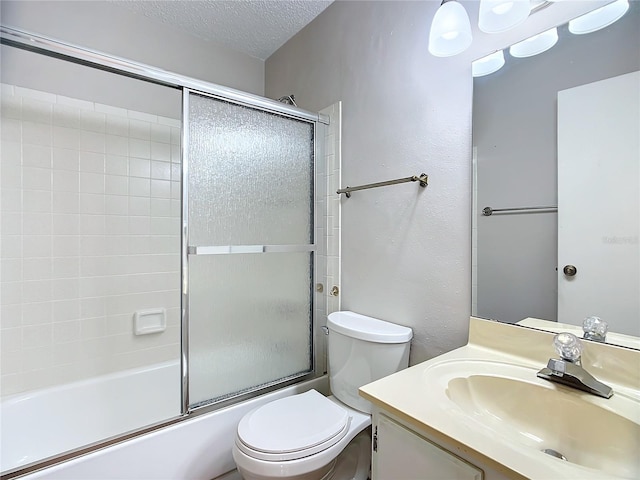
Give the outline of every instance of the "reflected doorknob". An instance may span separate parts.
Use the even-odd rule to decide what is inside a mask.
[[[571,277],[576,275],[577,271],[577,268],[573,265],[565,265],[563,269],[563,273],[567,276]]]

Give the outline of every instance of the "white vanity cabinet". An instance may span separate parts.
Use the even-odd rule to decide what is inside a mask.
[[[484,480],[484,475],[482,470],[437,445],[418,433],[406,427],[393,419],[382,411],[375,409],[374,414],[373,432],[374,436],[372,458],[372,480],[440,480],[444,479],[467,480]]]

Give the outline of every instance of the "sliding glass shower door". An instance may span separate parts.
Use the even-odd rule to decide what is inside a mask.
[[[188,331],[184,332],[183,347],[188,353],[188,409],[233,397],[310,373],[313,369],[312,328],[313,324],[314,212],[314,123],[256,109],[197,93],[187,91],[184,96],[186,156],[184,167],[185,189],[183,196],[185,219],[183,265],[185,277],[183,309],[188,321]]]

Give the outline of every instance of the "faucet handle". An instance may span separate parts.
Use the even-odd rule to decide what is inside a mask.
[[[563,332],[554,336],[553,344],[556,351],[561,357],[563,359],[573,363],[579,363],[583,348],[582,342],[573,334],[567,332]]]
[[[584,333],[584,338],[587,339],[601,342],[605,341],[608,328],[608,323],[600,318],[596,316],[591,316],[586,318],[583,322],[582,328]]]

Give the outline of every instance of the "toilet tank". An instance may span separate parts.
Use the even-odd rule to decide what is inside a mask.
[[[359,387],[408,367],[409,352],[412,329],[349,311],[333,312],[328,316],[327,325],[329,330],[328,343],[329,378],[331,392],[340,401],[357,410],[371,414],[371,404],[357,394]]]

